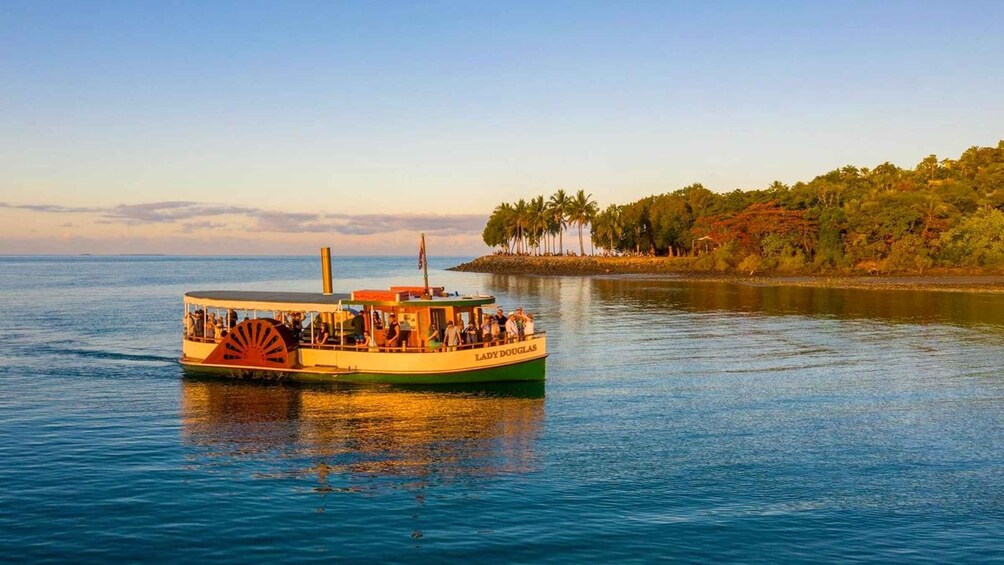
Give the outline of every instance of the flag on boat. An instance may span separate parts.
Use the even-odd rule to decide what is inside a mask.
[[[423,269],[426,265],[426,255],[424,243],[424,239],[420,240],[418,263],[418,269]]]

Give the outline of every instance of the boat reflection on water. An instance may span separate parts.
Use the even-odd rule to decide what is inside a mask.
[[[336,490],[344,482],[359,486],[359,476],[396,476],[426,484],[431,480],[447,480],[453,477],[533,471],[535,464],[535,448],[544,416],[544,383],[515,383],[464,387],[332,386],[317,387],[211,380],[187,377],[182,382],[181,404],[184,440],[197,448],[195,458],[198,466],[242,465],[257,477],[313,477],[321,483],[315,490]]]

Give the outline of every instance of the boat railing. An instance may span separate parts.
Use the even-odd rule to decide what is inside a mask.
[[[332,351],[372,352],[393,353],[435,353],[479,349],[496,346],[530,342],[544,337],[547,332],[541,331],[521,339],[517,338],[452,346],[442,345],[438,347],[416,346],[401,346],[389,347],[383,346],[369,347],[364,344],[356,345],[330,343],[318,344],[306,342],[300,344],[300,349],[312,349]]]
[[[368,347],[364,344],[349,344],[327,343],[320,344],[302,340],[297,346],[302,349],[311,349],[333,351],[413,353],[436,353],[448,351],[458,351],[529,342],[544,337],[547,332],[541,331],[521,339],[516,338],[450,346],[442,345],[438,347],[416,346],[402,346],[388,347],[384,346]],[[218,339],[211,337],[203,337],[195,335],[185,335],[184,340],[201,343],[219,343]]]
[[[184,338],[185,340],[194,342],[203,343],[219,343],[220,340],[218,340],[212,337],[206,337],[195,335],[185,335]]]

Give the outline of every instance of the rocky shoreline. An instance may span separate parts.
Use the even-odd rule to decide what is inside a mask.
[[[684,257],[634,257],[486,255],[448,269],[452,271],[514,275],[559,276],[612,276],[620,278],[654,278],[689,281],[722,282],[760,286],[793,286],[895,290],[935,290],[939,291],[1004,293],[1004,273],[986,273],[930,271],[924,274],[868,275],[838,274],[763,274],[747,275],[694,270],[692,259]]]
[[[680,273],[682,265],[676,258],[656,257],[607,257],[585,256],[536,256],[514,255],[487,255],[449,269],[455,271],[504,274],[567,275],[628,274]],[[678,260],[686,261],[685,257]]]

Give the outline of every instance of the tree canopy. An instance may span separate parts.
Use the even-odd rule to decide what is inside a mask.
[[[768,270],[795,272],[857,270],[873,272],[892,271],[921,271],[932,266],[988,268],[1004,266],[1004,139],[995,147],[971,147],[956,159],[942,159],[932,154],[907,170],[886,162],[871,168],[846,166],[789,186],[777,180],[763,189],[717,193],[697,184],[601,209],[583,189],[571,195],[561,189],[548,199],[541,196],[495,208],[483,235],[486,243],[513,253],[564,253],[562,235],[566,227],[575,226],[580,233],[579,254],[586,253],[580,234],[589,225],[592,245],[608,254],[639,254],[700,257],[708,268],[757,272]]]

